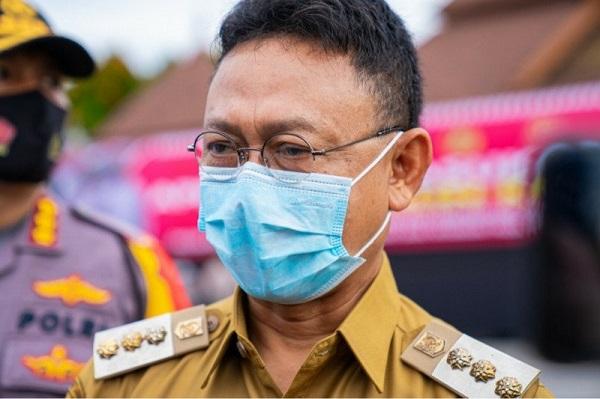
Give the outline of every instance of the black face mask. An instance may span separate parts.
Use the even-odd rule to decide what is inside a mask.
[[[40,182],[47,179],[62,148],[63,137],[62,129],[66,114],[65,110],[52,103],[38,90],[20,94],[7,96],[0,96],[0,181],[21,182]]]

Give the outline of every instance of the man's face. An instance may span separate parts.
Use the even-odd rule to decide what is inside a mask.
[[[384,127],[377,119],[375,98],[359,82],[355,69],[351,66],[349,57],[324,53],[317,47],[307,42],[275,39],[248,42],[238,46],[223,59],[214,77],[208,95],[205,116],[205,127],[223,131],[237,138],[240,145],[258,148],[271,136],[278,133],[293,133],[301,136],[316,149],[328,148],[367,136]],[[386,158],[352,188],[344,230],[344,244],[351,254],[355,253],[375,232],[382,223],[389,208],[390,161]],[[354,178],[371,162],[393,137],[389,135],[382,138],[369,140],[317,158],[313,168],[315,172]],[[256,152],[250,151],[250,162],[261,162]]]
[[[8,55],[0,56],[0,96],[5,96],[18,94],[33,90],[39,90],[51,101],[55,104],[63,108],[67,108],[69,103],[63,87],[62,75],[48,56],[41,52],[30,50],[26,51],[19,51]]]

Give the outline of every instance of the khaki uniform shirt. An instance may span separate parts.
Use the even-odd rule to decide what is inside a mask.
[[[238,289],[232,297],[207,307],[208,320],[219,320],[219,325],[210,335],[210,345],[206,348],[113,378],[94,381],[92,365],[88,364],[69,392],[69,397],[311,397],[456,397],[454,393],[401,361],[401,353],[433,317],[409,299],[398,293],[389,262],[386,258],[378,276],[345,320],[334,333],[315,344],[312,350],[294,379],[288,391],[284,393],[274,383],[256,349],[248,337],[244,312],[245,295]],[[537,382],[527,391],[525,396],[550,397],[550,392]]]

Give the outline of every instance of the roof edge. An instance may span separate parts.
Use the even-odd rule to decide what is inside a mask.
[[[523,8],[537,6],[541,4],[547,4],[549,0],[454,0],[443,9],[443,16],[450,22],[454,22],[475,17],[479,17],[492,14],[496,14]],[[552,2],[573,2],[576,0],[552,0]]]

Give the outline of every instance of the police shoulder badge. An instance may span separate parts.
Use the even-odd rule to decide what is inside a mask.
[[[209,343],[209,338],[205,306],[201,305],[172,313],[161,315],[100,332],[94,336],[94,374],[96,379],[102,379],[123,374],[129,371],[150,365],[176,356],[207,347]]]

